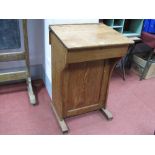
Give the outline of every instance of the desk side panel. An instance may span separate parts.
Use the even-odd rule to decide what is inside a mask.
[[[105,108],[106,110],[107,102],[108,95],[109,89],[109,85],[111,77],[113,71],[115,66],[116,66],[116,63],[122,58],[111,58],[113,59],[109,59],[105,60],[105,64],[103,76],[102,81],[100,95],[100,102],[102,106],[102,108]]]
[[[56,35],[51,32],[50,35],[51,44],[52,52],[52,104],[53,104],[60,119],[63,119],[63,105],[62,88],[62,84],[63,70],[65,69],[66,63],[66,55],[67,51],[65,47],[64,47],[60,41],[56,36]]]

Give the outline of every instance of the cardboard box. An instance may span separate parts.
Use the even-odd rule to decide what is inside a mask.
[[[143,56],[138,55],[134,55],[133,58],[133,67],[132,65],[133,68],[136,72],[137,73],[140,75],[141,75],[143,71],[147,61]],[[148,79],[154,77],[155,77],[155,61],[153,58],[150,63],[151,63],[149,68],[148,68],[146,76],[145,75],[144,79]]]

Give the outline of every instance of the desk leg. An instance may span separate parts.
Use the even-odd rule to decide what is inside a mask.
[[[119,59],[119,58],[117,59],[113,59],[109,61],[110,60],[105,61],[104,72],[103,78],[103,82],[101,92],[102,92],[100,98],[101,96],[101,104],[103,105],[101,109],[102,113],[105,115],[108,120],[112,120],[113,118],[112,114],[109,110],[108,112],[107,105],[107,100],[108,96],[109,84],[112,72],[115,66]]]
[[[109,110],[102,108],[101,109],[102,113],[105,115],[108,120],[112,120],[113,118],[112,114]]]
[[[64,119],[60,119],[60,118],[57,113],[53,104],[51,104],[53,110],[56,117],[58,123],[60,127],[62,132],[65,133],[67,133],[69,130],[67,125]]]

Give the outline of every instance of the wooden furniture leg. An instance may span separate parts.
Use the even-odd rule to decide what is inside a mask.
[[[106,88],[105,91],[106,97],[104,101],[105,105],[104,103],[104,107],[101,108],[101,111],[105,116],[108,120],[112,120],[113,119],[113,115],[112,114],[107,108],[107,100],[108,96],[109,84],[110,80],[113,70],[117,63],[119,59],[118,57],[117,59],[109,60],[111,61],[106,61],[106,66],[104,74],[103,79],[106,79],[105,77],[107,77],[107,81],[106,84],[107,84],[106,87],[104,86]]]
[[[53,105],[52,103],[51,105],[52,109],[56,117],[58,123],[61,129],[62,133],[66,133],[70,130],[69,129],[64,119],[60,119],[60,118],[57,113],[54,106]]]
[[[36,100],[33,90],[31,80],[30,71],[30,67],[29,54],[28,39],[27,24],[27,20],[23,20],[23,25],[24,39],[25,54],[25,58],[27,70],[28,73],[27,84],[29,99],[31,104],[34,105],[36,104]]]
[[[112,114],[108,109],[102,108],[101,109],[101,110],[108,120],[112,120],[113,119],[113,115]]]
[[[29,99],[31,104],[34,105],[36,104],[36,100],[32,87],[31,79],[29,76],[27,79],[27,86]]]

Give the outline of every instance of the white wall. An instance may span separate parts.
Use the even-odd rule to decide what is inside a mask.
[[[45,55],[44,66],[45,74],[44,81],[48,92],[51,97],[52,97],[52,81],[51,77],[52,73],[51,67],[52,69],[51,62],[52,64],[51,59],[51,46],[49,44],[49,25],[60,24],[68,24],[85,23],[98,23],[98,19],[77,19],[79,20],[71,19],[58,19],[60,20],[56,19],[45,19],[44,22],[44,43]]]

